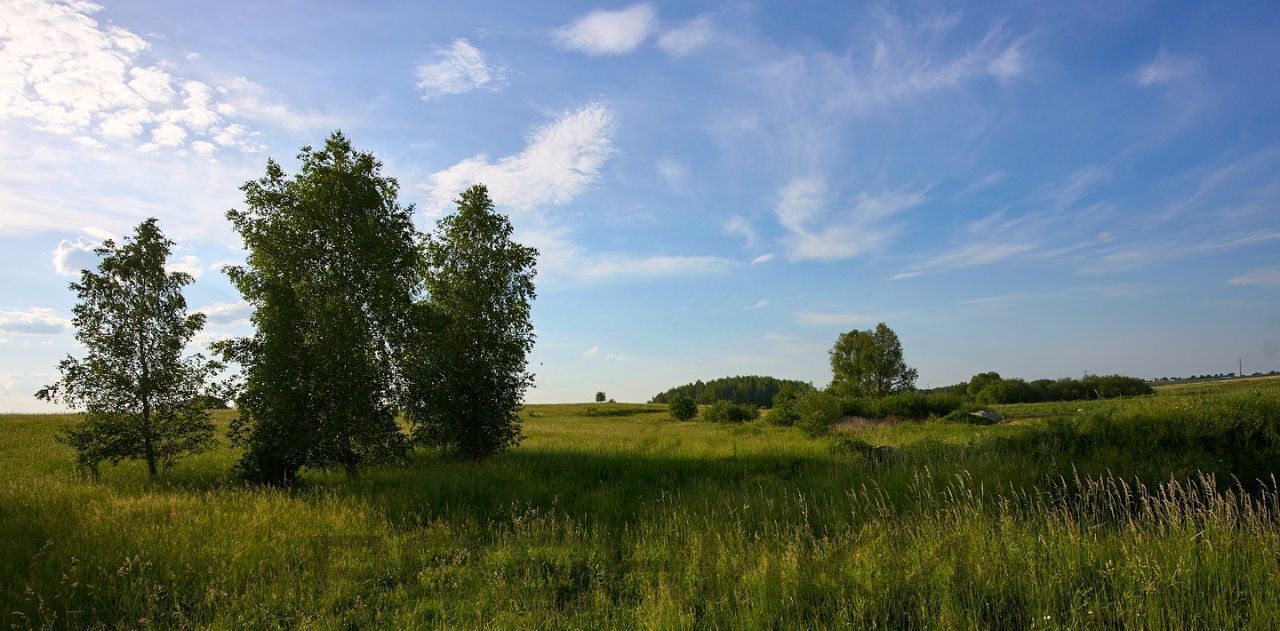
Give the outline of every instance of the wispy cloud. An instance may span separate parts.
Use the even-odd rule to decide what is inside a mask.
[[[775,212],[778,221],[789,232],[782,240],[790,260],[835,260],[854,257],[879,249],[887,244],[897,228],[884,222],[891,217],[905,210],[923,203],[926,199],[924,190],[907,190],[889,191],[874,195],[866,192],[859,194],[847,210],[833,212],[829,210],[830,198],[825,178],[821,176],[806,176],[791,180],[780,192]]]
[[[1275,267],[1257,269],[1231,278],[1228,282],[1229,285],[1236,286],[1250,285],[1272,287],[1280,286],[1280,268]]]
[[[463,94],[482,87],[496,87],[502,83],[505,72],[503,68],[491,65],[482,53],[465,39],[455,39],[448,47],[436,47],[430,60],[419,65],[416,70],[417,86],[421,91],[421,100],[428,101],[447,95]]]
[[[771,261],[776,257],[776,253],[765,253],[754,258],[750,261],[750,265],[754,267]]]
[[[1152,61],[1141,66],[1134,77],[1139,86],[1148,87],[1169,83],[1186,77],[1198,71],[1200,64],[1198,59],[1171,54],[1162,47]]]
[[[599,351],[599,347],[600,346],[596,345],[582,352],[581,356],[586,357],[592,357],[597,355]]]
[[[658,40],[658,45],[669,55],[674,58],[681,58],[693,54],[703,47],[712,40],[714,33],[713,21],[707,16],[698,16],[663,33]]]
[[[517,154],[492,161],[482,153],[431,175],[425,187],[432,193],[427,212],[437,215],[450,207],[458,194],[474,183],[481,182],[486,184],[495,203],[513,210],[528,211],[541,206],[563,204],[573,199],[597,179],[603,166],[614,151],[612,140],[614,121],[612,111],[602,103],[593,103],[568,113],[533,131],[524,150]]]
[[[232,303],[218,302],[198,308],[197,312],[205,314],[209,323],[221,325],[231,325],[247,323],[252,312],[252,305],[242,300]]]
[[[744,247],[749,248],[754,247],[758,241],[758,236],[754,227],[748,219],[739,215],[732,215],[724,224],[722,228],[722,232],[729,235],[733,235],[741,237],[744,241]]]
[[[655,167],[659,175],[669,188],[676,190],[683,188],[689,173],[689,168],[687,164],[680,160],[668,155],[663,155],[655,162]]]
[[[594,10],[552,33],[552,41],[561,48],[585,53],[592,56],[621,55],[633,51],[649,37],[657,23],[657,11],[651,4],[641,3],[619,10]]]
[[[763,308],[771,304],[769,300],[765,299],[762,299],[751,305],[742,308],[743,311],[749,311],[758,310]]]
[[[0,334],[51,335],[57,335],[69,331],[71,327],[71,320],[57,314],[56,310],[45,308],[33,308],[24,310],[14,310],[0,311]]]
[[[1118,245],[1090,259],[1082,268],[1082,272],[1094,274],[1109,274],[1130,271],[1169,261],[1214,254],[1252,245],[1280,241],[1280,230],[1258,230],[1225,235],[1214,238],[1201,238],[1190,241],[1162,240]]]

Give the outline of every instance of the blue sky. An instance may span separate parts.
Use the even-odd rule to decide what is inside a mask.
[[[201,342],[247,332],[247,311],[218,268],[243,256],[223,213],[241,204],[238,185],[261,174],[268,156],[292,167],[297,150],[340,127],[359,147],[376,152],[427,229],[463,187],[482,180],[517,227],[518,238],[541,249],[532,402],[585,400],[600,389],[621,400],[642,400],[671,385],[732,374],[767,374],[827,383],[826,351],[839,332],[885,321],[898,332],[922,386],[955,383],[985,369],[1033,379],[1109,371],[1148,376],[1234,371],[1240,357],[1247,371],[1280,369],[1280,9],[1275,3],[991,3],[980,7],[927,3],[322,3],[64,3],[12,0],[0,9],[0,410],[45,410],[30,394],[53,379],[58,358],[77,349],[68,324],[73,299],[66,287],[95,244],[153,215],[180,245],[172,264],[198,275],[188,301],[210,315]]]

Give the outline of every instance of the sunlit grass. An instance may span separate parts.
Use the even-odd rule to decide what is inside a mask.
[[[105,468],[98,484],[76,479],[69,450],[52,441],[61,416],[0,416],[0,622],[15,627],[418,628],[498,627],[503,628],[1273,628],[1280,625],[1280,507],[1272,474],[1280,470],[1278,380],[1247,388],[1162,390],[1152,397],[1087,406],[1072,402],[1047,409],[1001,406],[1014,423],[986,426],[931,422],[872,425],[856,431],[860,439],[893,448],[882,463],[830,447],[831,442],[758,422],[737,426],[672,421],[662,405],[624,416],[586,416],[586,409],[608,404],[529,406],[523,446],[483,463],[460,462],[422,451],[409,466],[372,469],[355,481],[338,472],[307,472],[303,488],[287,491],[242,488],[228,473],[237,455],[228,447],[181,463],[160,483],[148,483],[141,464]]]

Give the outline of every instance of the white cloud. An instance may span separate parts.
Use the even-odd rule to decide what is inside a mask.
[[[428,101],[446,95],[462,94],[486,86],[494,86],[502,81],[504,70],[489,64],[482,53],[465,39],[460,38],[454,40],[449,47],[436,47],[431,61],[419,65],[416,70],[417,86],[422,92],[421,100]]]
[[[776,256],[774,253],[767,253],[758,256],[751,260],[750,265],[754,266],[766,263],[773,260]]]
[[[1140,67],[1136,74],[1135,79],[1139,86],[1148,87],[1168,83],[1188,76],[1199,70],[1200,62],[1195,59],[1174,55],[1161,48],[1154,59],[1150,62]]]
[[[1271,268],[1262,268],[1231,278],[1228,282],[1229,285],[1235,286],[1252,285],[1273,287],[1280,286],[1280,268],[1273,267]]]
[[[0,119],[32,120],[40,131],[74,137],[79,144],[102,140],[134,144],[138,149],[180,148],[193,137],[207,135],[235,109],[227,102],[218,103],[212,88],[198,81],[180,81],[166,62],[149,65],[139,58],[150,47],[146,41],[122,27],[101,24],[91,16],[102,8],[87,2],[53,2],[41,0],[15,0],[0,7]]]
[[[699,16],[663,33],[659,38],[658,45],[669,55],[675,58],[685,57],[697,51],[707,44],[713,38],[714,30],[711,19],[706,16]]]
[[[597,355],[599,351],[598,345],[590,348],[583,352],[582,355],[584,357],[592,357]]]
[[[656,24],[656,11],[652,5],[644,3],[614,11],[596,10],[559,29],[552,34],[553,43],[564,49],[579,51],[593,56],[620,55],[631,52],[647,39]]]
[[[193,255],[184,255],[173,257],[166,263],[165,268],[167,272],[184,272],[190,275],[194,278],[199,278],[206,269],[199,258]]]
[[[610,353],[612,354],[607,354],[604,358],[605,360],[618,361],[629,361],[632,357],[626,354],[614,354]]]
[[[431,175],[425,188],[431,191],[431,198],[426,209],[430,214],[440,214],[450,207],[461,192],[475,183],[485,183],[495,204],[519,211],[531,210],[544,205],[564,204],[578,195],[597,178],[603,166],[614,151],[611,138],[614,124],[612,112],[602,103],[592,103],[576,111],[567,113],[532,133],[525,148],[520,153],[491,162],[486,155],[480,154]]]
[[[70,330],[72,324],[70,319],[58,315],[53,309],[43,308],[32,308],[27,310],[18,310],[0,311],[0,333],[36,335],[54,335],[61,334]]]
[[[79,277],[81,270],[97,268],[98,256],[93,252],[101,243],[85,237],[77,237],[76,241],[61,240],[53,252],[52,263],[56,273],[64,276]]]
[[[241,324],[247,322],[253,307],[248,303],[242,300],[232,303],[218,302],[196,309],[197,312],[205,314],[208,322],[212,324],[225,325]]]
[[[689,169],[686,164],[672,157],[664,155],[658,159],[655,166],[658,173],[670,188],[674,189],[678,189],[682,188],[687,178]]]
[[[890,280],[902,280],[916,277],[926,274],[997,263],[1018,255],[1030,252],[1036,248],[1036,243],[1001,243],[988,240],[984,241],[961,246],[955,249],[913,265],[892,276]]]
[[[883,315],[863,313],[823,312],[804,311],[793,314],[794,319],[798,324],[806,326],[869,326],[890,319]]]
[[[898,190],[875,195],[864,192],[859,194],[849,209],[833,213],[827,209],[829,195],[825,179],[819,175],[793,178],[781,191],[775,211],[778,222],[789,231],[783,239],[790,260],[835,260],[854,257],[880,249],[888,243],[896,229],[884,223],[888,218],[926,201],[925,191]]]
[[[751,305],[743,307],[742,310],[745,311],[759,310],[771,304],[769,300],[762,299]]]
[[[750,221],[743,217],[738,215],[734,215],[722,226],[722,231],[726,234],[739,236],[745,240],[744,247],[751,248],[755,246],[758,241],[758,237],[754,227]]]

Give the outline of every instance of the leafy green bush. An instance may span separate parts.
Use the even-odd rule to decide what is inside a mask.
[[[710,422],[725,423],[741,423],[756,419],[760,416],[759,408],[753,405],[739,404],[726,401],[717,401],[702,411],[703,419]]]
[[[907,391],[890,395],[879,399],[861,398],[840,398],[841,413],[847,416],[859,416],[869,418],[897,418],[920,419],[932,416],[944,416],[962,407],[965,403],[964,398],[951,391],[937,391],[931,392]]]
[[[670,415],[677,420],[686,421],[696,416],[698,412],[697,405],[692,397],[678,395],[671,398],[668,406]]]
[[[811,436],[823,435],[830,432],[831,427],[842,417],[841,403],[840,399],[826,392],[815,390],[805,394],[796,400],[794,404],[796,416],[795,425]]]
[[[786,382],[774,396],[770,412],[766,420],[773,425],[788,426],[794,425],[799,419],[799,414],[796,408],[796,403],[799,399],[815,390],[810,384],[799,382]]]
[[[980,404],[999,404],[1039,402],[1048,400],[1048,395],[1044,388],[1028,383],[1021,379],[1002,379],[988,384],[977,394],[975,401]]]

